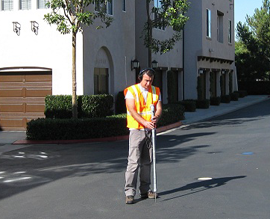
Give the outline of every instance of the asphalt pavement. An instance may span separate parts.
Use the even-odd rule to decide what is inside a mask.
[[[156,202],[152,200],[142,200],[136,195],[136,203],[132,205],[125,205],[124,188],[124,175],[128,150],[128,141],[100,142],[69,144],[12,145],[12,143],[26,134],[22,132],[1,132],[0,137],[0,214],[3,219],[101,219],[144,219],[153,218],[162,219],[166,218],[201,219],[268,219],[270,215],[269,205],[270,201],[269,178],[269,155],[270,151],[269,142],[270,105],[268,96],[248,96],[231,103],[187,113],[182,126],[159,134],[157,138],[157,173],[159,197]]]

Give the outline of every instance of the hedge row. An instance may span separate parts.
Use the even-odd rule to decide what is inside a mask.
[[[43,119],[31,120],[27,125],[27,130],[26,135],[28,140],[60,140],[83,139],[99,138],[106,137],[123,135],[127,134],[126,122],[126,118],[98,118],[76,119]]]
[[[238,81],[239,91],[244,90],[250,95],[269,95],[270,93],[270,81]]]
[[[88,118],[105,117],[112,114],[113,104],[113,95],[101,94],[103,95],[87,95],[77,96],[78,108],[78,118]],[[72,95],[50,95],[45,97],[45,110],[44,115],[45,113],[46,118],[54,118],[63,119],[72,117]]]
[[[84,139],[102,138],[106,137],[119,136],[128,134],[128,129],[126,126],[126,114],[121,114],[119,115],[109,116],[105,118],[97,118],[75,119],[38,119],[30,121],[27,125],[27,129],[26,134],[28,140],[61,140]],[[174,123],[184,119],[184,107],[180,105],[163,105],[163,113],[161,118],[158,124],[158,127]]]

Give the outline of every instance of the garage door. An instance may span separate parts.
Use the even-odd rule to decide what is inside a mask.
[[[51,71],[45,71],[43,72],[1,72],[0,75],[0,130],[26,130],[26,125],[30,120],[44,117],[45,101],[45,95],[52,95],[52,76]]]

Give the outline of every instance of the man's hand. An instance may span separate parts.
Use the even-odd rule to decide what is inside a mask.
[[[156,128],[156,123],[153,121],[148,121],[144,120],[143,126],[148,129],[152,129]]]

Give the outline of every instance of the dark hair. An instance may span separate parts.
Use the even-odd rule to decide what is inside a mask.
[[[146,74],[150,77],[153,78],[151,77],[155,76],[155,70],[151,68],[148,68],[141,70],[138,75],[138,79],[141,81],[143,77],[144,74]]]

